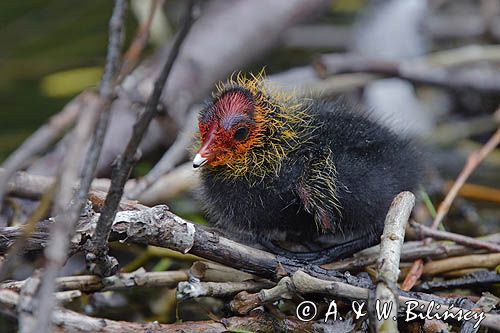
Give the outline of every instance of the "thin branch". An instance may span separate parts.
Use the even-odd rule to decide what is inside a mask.
[[[184,271],[148,272],[143,269],[140,269],[131,273],[122,273],[108,277],[102,278],[95,275],[85,275],[61,277],[56,279],[56,289],[60,291],[65,291],[78,290],[86,293],[99,291],[120,290],[135,288],[146,288],[175,287],[179,282],[188,280],[188,274]],[[8,289],[18,292],[26,284],[27,280],[17,281],[7,282],[0,284],[0,289]]]
[[[500,127],[482,148],[470,154],[463,169],[443,201],[439,205],[436,215],[431,226],[432,229],[437,229],[447,214],[453,201],[461,188],[468,178],[484,159],[500,142]],[[403,290],[410,290],[416,283],[423,271],[423,267],[424,263],[422,259],[419,259],[414,262],[409,274],[408,274],[403,283]],[[424,240],[424,244],[428,245],[432,239],[428,238]]]
[[[86,202],[86,197],[92,181],[102,145],[102,142],[91,146],[86,158],[87,164],[82,173],[82,181],[77,192],[73,197],[73,204],[69,207],[72,189],[76,181],[76,171],[80,164],[74,155],[82,153],[78,146],[83,144],[90,128],[79,130],[80,135],[75,135],[75,143],[68,159],[68,164],[63,175],[67,173],[58,196],[58,205],[55,228],[52,232],[52,239],[45,252],[46,261],[45,272],[38,296],[40,301],[40,305],[36,314],[36,324],[33,328],[39,332],[48,332],[50,328],[50,314],[55,304],[53,296],[55,288],[55,280],[61,267],[67,258],[69,239],[73,233],[80,214]],[[126,4],[124,0],[116,0],[109,26],[109,44],[105,70],[99,90],[101,99],[89,114],[89,119],[100,110],[104,116],[114,97],[114,87],[118,69],[123,38],[123,24]],[[87,126],[93,123],[90,119],[83,124]],[[98,129],[103,126],[100,118]],[[30,332],[29,328],[26,332]]]
[[[435,259],[445,258],[464,255],[474,253],[484,253],[484,250],[473,250],[468,247],[447,242],[434,242],[428,245],[423,244],[421,241],[407,241],[402,245],[401,260],[404,261],[412,261],[419,258],[424,257]],[[338,262],[322,265],[325,268],[343,271],[349,270],[354,271],[361,270],[370,265],[375,264],[378,256],[379,246],[375,246],[359,252],[352,257]],[[481,238],[481,240],[497,244],[500,244],[500,234],[498,233]]]
[[[181,218],[169,211],[167,206],[163,205],[141,210],[134,210],[118,212],[112,225],[112,232],[108,241],[122,241],[128,243],[147,244],[171,249],[184,254],[188,253],[263,277],[275,279],[277,275],[291,273],[301,268],[316,276],[328,279],[335,279],[351,283],[367,285],[367,281],[359,279],[348,274],[344,275],[333,271],[326,270],[314,265],[306,268],[301,264],[255,248],[235,242],[203,227]],[[69,253],[74,253],[84,251],[86,247],[86,240],[91,238],[96,231],[96,224],[101,214],[89,211],[86,216],[82,216],[76,233],[73,237]],[[26,246],[29,251],[39,251],[46,246],[48,234],[47,229],[54,223],[53,219],[43,222],[28,240]],[[22,227],[6,227],[0,229],[1,234],[0,241],[0,250],[8,248],[16,238],[22,235]]]
[[[57,328],[64,332],[86,332],[119,333],[152,332],[158,333],[179,332],[208,332],[221,333],[230,331],[265,332],[271,332],[275,331],[286,332],[310,332],[315,330],[315,322],[305,322],[292,318],[280,321],[276,321],[273,317],[264,313],[258,313],[245,317],[231,317],[218,321],[208,321],[186,322],[170,324],[161,324],[157,322],[141,323],[122,321],[117,321],[104,318],[96,318],[87,316],[73,311],[60,308],[56,308],[56,310],[52,313],[51,320],[57,333]],[[19,296],[16,292],[9,290],[0,290],[0,309],[8,313],[15,313],[17,307],[19,311]]]
[[[483,312],[487,313],[494,309],[500,302],[500,298],[497,297],[487,292],[485,292],[477,302],[473,310],[479,312]],[[466,321],[462,323],[460,333],[476,333],[480,330],[475,325],[474,321]]]
[[[481,270],[456,279],[442,280],[442,278],[424,282],[415,287],[415,291],[420,291],[427,292],[436,290],[451,289],[465,289],[469,288],[474,289],[485,287],[487,287],[491,285],[500,283],[500,275],[494,271]]]
[[[454,257],[441,260],[431,261],[425,264],[423,270],[423,274],[429,275],[433,276],[439,274],[450,271],[468,268],[485,268],[490,269],[494,268],[498,265],[500,265],[500,253],[493,253],[489,254],[470,255],[458,257]]]
[[[184,129],[180,132],[175,141],[165,153],[160,160],[142,179],[138,180],[135,186],[127,196],[131,198],[139,198],[142,193],[150,186],[157,181],[160,177],[169,172],[184,158],[188,150],[189,145],[191,144],[195,135],[197,114],[199,109],[194,108],[187,119]]]
[[[129,177],[136,160],[137,153],[137,149],[151,121],[156,116],[159,101],[169,75],[184,39],[188,33],[192,22],[192,10],[194,2],[192,0],[188,2],[182,25],[172,47],[169,56],[161,73],[155,83],[153,92],[148,100],[144,111],[138,118],[133,128],[133,132],[125,150],[118,158],[112,173],[111,185],[98,223],[96,232],[89,247],[89,252],[87,256],[91,270],[99,275],[106,276],[113,274],[117,269],[117,261],[108,256],[107,242],[111,229],[112,223],[117,211],[118,206],[124,190],[124,185]]]
[[[280,280],[276,286],[268,289],[262,289],[257,293],[251,294],[246,291],[243,291],[236,295],[229,305],[232,311],[241,315],[248,314],[253,308],[285,298],[291,298],[291,296],[295,291],[291,277],[285,277]]]
[[[276,301],[285,298],[289,298],[291,294],[319,294],[328,295],[336,298],[340,297],[352,300],[368,300],[369,289],[363,288],[340,282],[334,281],[327,281],[313,277],[299,270],[290,277],[286,277],[281,280],[276,287],[261,291],[257,294],[250,294],[243,292],[237,295],[230,305],[233,310],[242,313],[246,313],[252,309],[262,304]],[[451,307],[452,301],[447,304],[450,300],[444,299],[440,299],[440,308],[434,307],[430,301],[399,294],[398,300],[401,308],[404,308],[408,306],[407,302],[412,302],[419,305],[414,308],[414,311],[425,313],[428,311],[432,314],[437,313],[442,314],[446,311],[456,314],[460,311],[465,312],[469,312],[468,310],[455,306]],[[480,325],[485,327],[494,328],[500,326],[500,315],[484,314],[484,318]]]
[[[483,201],[488,201],[496,204],[500,204],[500,189],[488,186],[481,185],[469,183],[465,183],[459,191],[458,195],[463,198],[472,200]],[[451,188],[453,186],[453,182],[449,181],[445,181],[443,185],[443,193],[447,193]]]
[[[86,201],[85,199],[80,202],[71,201],[73,194],[73,185],[77,180],[82,158],[81,150],[84,150],[85,141],[89,137],[97,115],[96,109],[93,108],[81,113],[78,123],[73,133],[71,145],[70,149],[61,167],[59,187],[56,193],[53,210],[56,222],[51,233],[51,239],[47,247],[44,252],[45,256],[45,269],[40,287],[39,294],[35,296],[39,300],[40,305],[36,314],[36,323],[33,328],[39,332],[49,332],[50,323],[47,319],[54,305],[54,280],[67,257],[67,251],[70,238],[77,221],[80,213]],[[29,328],[24,332],[32,332]]]
[[[31,174],[21,171],[13,174],[10,178],[7,184],[7,193],[18,197],[32,199],[40,199],[44,193],[46,193],[50,188],[55,183],[56,179],[55,177],[49,177]],[[3,168],[0,168],[0,177],[6,173]]]
[[[397,286],[397,282],[399,274],[399,267],[401,248],[404,241],[405,232],[405,228],[415,203],[415,196],[410,192],[402,192],[396,196],[390,207],[386,217],[384,231],[381,240],[379,257],[377,261],[377,276],[376,299],[382,302],[391,302],[394,306],[391,308],[389,316],[385,319],[379,320],[376,318],[371,318],[375,325],[377,332],[397,332],[397,321],[392,319],[397,316],[398,293]]]
[[[128,49],[123,57],[123,63],[117,80],[121,80],[133,70],[137,64],[139,60],[140,55],[145,47],[148,41],[149,33],[156,11],[160,4],[160,0],[152,0],[148,16],[144,24],[141,25],[138,30],[134,39],[131,43]]]
[[[345,73],[357,73],[361,72],[366,73],[377,74],[385,76],[395,76],[412,82],[448,88],[449,89],[459,89],[463,90],[468,89],[478,91],[484,93],[496,93],[500,92],[500,75],[490,70],[477,70],[445,68],[428,64],[423,61],[414,61],[398,62],[367,58],[350,54],[333,54],[331,55],[323,55],[315,61],[315,67],[319,75],[322,77]]]
[[[183,219],[168,211],[168,206],[157,206],[143,210],[131,210],[118,213],[115,219],[109,241],[123,241],[127,243],[133,243],[148,244],[171,249],[184,253],[188,252],[226,265],[251,272],[261,276],[274,277],[281,260],[275,255],[237,243]],[[413,260],[420,257],[428,257],[437,259],[473,253],[484,253],[484,251],[478,251],[472,252],[470,248],[461,245],[438,242],[425,246],[420,241],[403,243],[401,258],[405,260]],[[321,266],[331,270],[358,270],[375,263],[379,252],[379,246],[363,250],[353,258],[346,259],[337,263]],[[49,220],[40,222],[37,229],[28,239],[23,250],[28,253],[38,253],[47,246],[48,238],[48,230],[54,221]],[[90,238],[93,232],[98,214],[90,216],[82,216],[71,246],[70,254],[84,250],[81,241]],[[23,226],[0,228],[0,253],[4,253],[17,239],[23,235]],[[500,243],[500,234],[494,234],[484,238],[490,242]],[[185,243],[184,248],[177,245]]]
[[[197,185],[199,181],[198,175],[194,172],[191,161],[178,166],[159,179],[142,193],[138,199],[142,203],[149,205],[153,205],[163,203],[181,193],[194,189]],[[55,182],[55,177],[50,177],[31,174],[24,172],[18,172],[9,180],[7,190],[10,195],[22,198],[35,199],[39,199]],[[96,191],[106,192],[109,190],[110,180],[106,178],[92,180],[91,190]],[[127,181],[125,187],[125,191],[133,188],[136,183],[135,178]],[[79,188],[79,183],[74,185],[75,190]],[[0,167],[0,175],[4,171]]]
[[[209,296],[214,297],[224,297],[231,296],[242,291],[251,292],[255,292],[265,288],[269,288],[275,284],[268,281],[265,280],[261,281],[253,281],[231,282],[206,282],[192,281],[180,282],[177,287],[176,296],[177,300],[184,301],[192,298]]]
[[[171,248],[182,253],[191,253],[239,269],[252,272],[265,277],[274,277],[278,274],[292,274],[301,269],[306,269],[318,273],[310,267],[296,267],[287,265],[288,261],[281,261],[277,256],[228,240],[180,218],[169,212],[165,206],[158,206],[145,210],[119,212],[116,217],[113,227],[113,233],[110,240],[126,240],[126,242],[139,243]],[[345,297],[349,299],[367,299],[369,285],[363,286],[357,281],[351,280],[352,276],[348,275],[341,278],[336,275],[333,279],[324,271],[316,275],[323,278],[320,288],[312,287],[308,284],[293,284],[303,286],[295,289],[300,293],[314,293],[321,289],[320,293],[342,292],[334,295]],[[76,249],[82,250],[82,240],[89,238],[94,228],[98,216],[92,215],[81,221],[78,237],[74,237],[74,245]],[[400,301],[417,298],[424,301],[423,305],[428,307],[429,301],[434,300],[440,304],[451,304],[454,300],[441,298],[426,294],[408,293],[400,292]],[[489,325],[496,320],[495,317],[484,321],[485,325]],[[294,279],[298,276],[294,274]]]
[[[22,255],[22,250],[27,240],[30,236],[36,230],[38,222],[49,214],[51,205],[55,190],[55,183],[42,197],[33,213],[27,218],[26,222],[23,226],[23,230],[21,237],[17,239],[13,245],[9,247],[6,257],[0,268],[0,281],[3,281],[17,264]]]
[[[121,45],[123,41],[123,23],[118,21],[110,21],[110,37],[105,71],[99,89],[102,104],[101,107],[101,116],[93,137],[93,141],[85,162],[85,166],[81,179],[80,189],[78,193],[78,201],[80,202],[86,197],[95,175],[99,159],[103,146],[110,118],[110,108],[112,103],[115,98],[116,88],[134,68],[147,40],[148,32],[158,5],[159,0],[153,0],[146,25],[141,26],[134,40],[124,56],[124,60],[119,73],[117,74],[120,61],[120,57]]]
[[[500,252],[500,245],[491,242],[483,241],[470,237],[450,232],[436,230],[421,224],[412,222],[411,225],[421,237],[429,237],[440,240],[449,240],[459,244],[474,248],[483,249],[493,252]]]
[[[240,282],[250,280],[261,280],[258,276],[243,272],[239,270],[224,265],[220,265],[212,262],[202,261],[195,261],[191,267],[189,272],[190,276],[197,279],[201,281],[206,281],[227,282],[231,281],[236,282]]]
[[[490,152],[492,152],[500,142],[500,126],[497,130],[484,146],[480,149],[470,154],[462,171],[443,201],[441,203],[438,208],[436,216],[431,226],[434,229],[438,229],[438,227],[441,223],[448,212],[454,199],[457,195],[459,190],[469,177]]]

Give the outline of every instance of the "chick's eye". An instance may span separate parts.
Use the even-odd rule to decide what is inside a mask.
[[[236,141],[242,141],[246,139],[248,135],[248,128],[246,127],[240,127],[235,131],[234,136],[233,136]]]

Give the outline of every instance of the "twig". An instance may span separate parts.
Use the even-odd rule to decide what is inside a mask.
[[[19,332],[36,332],[36,323],[35,312],[38,305],[39,305],[36,297],[36,293],[39,288],[40,284],[40,270],[35,270],[31,277],[27,279],[20,292],[18,303],[18,310]],[[52,294],[51,297],[55,297]]]
[[[7,184],[16,171],[22,168],[27,161],[35,155],[46,149],[50,144],[54,140],[62,134],[64,130],[73,124],[78,116],[85,98],[85,94],[81,94],[75,98],[63,108],[63,110],[54,116],[51,117],[48,123],[41,127],[34,133],[13,153],[9,157],[1,166],[4,170],[0,175],[0,209],[2,206],[3,198],[8,188]]]
[[[457,257],[429,262],[424,265],[423,274],[430,275],[436,275],[445,272],[459,269],[470,268],[493,268],[500,264],[500,253],[494,253],[492,254],[471,255],[467,256]]]
[[[154,18],[157,9],[160,3],[160,0],[152,0],[148,16],[144,24],[141,25],[138,30],[134,39],[131,43],[128,49],[125,53],[123,57],[123,63],[118,78],[120,81],[134,69],[137,64],[139,60],[140,55],[145,47],[146,46],[149,35],[150,28]]]
[[[122,321],[118,321],[102,318],[94,318],[69,310],[58,308],[52,313],[51,320],[55,328],[59,328],[66,332],[86,332],[119,333],[152,332],[158,333],[179,332],[206,332],[221,333],[231,331],[286,332],[290,331],[297,332],[309,332],[315,330],[316,322],[305,322],[291,318],[284,320],[277,321],[270,316],[263,313],[257,313],[251,316],[243,317],[231,317],[218,321],[208,321],[186,322],[171,324],[161,324],[157,322],[141,323]],[[19,299],[19,295],[13,291],[9,290],[0,290],[0,308],[5,312],[15,312]]]
[[[415,196],[410,192],[402,192],[396,196],[391,205],[385,220],[385,225],[383,234],[381,238],[379,259],[377,261],[377,276],[376,299],[382,302],[391,302],[393,305],[387,318],[382,320],[377,320],[377,318],[371,318],[375,324],[377,332],[398,332],[397,323],[393,318],[397,317],[397,305],[398,299],[397,282],[399,274],[399,267],[401,248],[404,240],[405,232],[405,228],[415,203]]]
[[[14,173],[7,183],[7,193],[16,196],[23,198],[35,199],[39,199],[55,182],[56,178],[30,174],[22,171]],[[6,173],[3,168],[0,168],[0,176]]]
[[[450,232],[436,230],[418,223],[413,222],[411,225],[421,237],[430,237],[435,239],[444,240],[449,240],[454,242],[460,244],[470,247],[488,250],[494,252],[500,252],[500,245],[493,243],[483,241],[466,236]]]
[[[131,273],[122,273],[108,277],[102,278],[95,275],[87,275],[60,277],[56,279],[56,287],[58,291],[78,290],[86,293],[99,291],[120,290],[134,288],[138,287],[143,288],[174,287],[180,282],[188,280],[188,274],[184,271],[148,272],[147,273],[143,268]],[[19,291],[23,287],[27,280],[22,281],[16,281],[1,283],[0,289],[7,289],[15,291]]]
[[[493,203],[500,204],[500,189],[482,185],[468,183],[464,183],[458,194],[461,197],[473,200],[477,200],[488,201]],[[453,182],[446,181],[443,185],[444,185],[443,192],[448,192],[451,188],[453,186]]]
[[[419,258],[420,259],[415,260],[405,278],[400,289],[408,291],[412,289],[414,285],[415,285],[422,275],[423,271],[424,263],[423,259]]]
[[[100,211],[104,205],[105,200],[107,193],[102,191],[95,190],[91,190],[88,195],[88,199],[92,204],[93,208]],[[124,199],[120,201],[118,209],[121,210],[138,210],[147,209],[148,207],[138,203],[138,201]]]
[[[468,247],[447,242],[434,242],[428,245],[424,245],[421,241],[407,241],[402,245],[401,260],[404,261],[409,261],[424,257],[435,259],[452,257],[453,256],[459,256],[474,253],[483,253],[486,251],[474,250]],[[322,266],[329,269],[333,269],[343,271],[347,270],[356,271],[364,268],[375,263],[378,256],[379,246],[375,246],[359,252],[351,258],[348,258],[338,262],[327,264]],[[480,239],[482,240],[497,244],[500,244],[500,234],[492,234]]]
[[[276,286],[269,289],[262,289],[257,293],[251,294],[246,291],[243,291],[236,295],[234,299],[229,304],[232,311],[242,315],[249,313],[253,309],[261,305],[279,300],[283,298],[291,298],[291,296],[294,292],[294,288],[292,278],[288,277],[283,277]]]
[[[149,205],[161,204],[167,202],[182,193],[195,189],[199,182],[199,175],[194,170],[192,166],[192,162],[190,161],[175,168],[161,177],[144,191],[138,198],[142,203]]]
[[[92,100],[87,103],[87,108],[80,115],[77,123],[72,135],[68,153],[65,157],[59,172],[60,176],[60,181],[56,193],[53,210],[55,216],[61,215],[69,209],[69,205],[73,195],[73,185],[77,182],[81,166],[83,161],[82,157],[85,150],[85,144],[91,134],[98,116],[98,107],[99,102],[94,94]],[[76,202],[74,204],[83,206],[84,200],[82,203]]]
[[[144,111],[138,118],[134,125],[132,135],[123,154],[118,157],[115,167],[113,169],[111,185],[101,214],[98,222],[96,231],[89,246],[89,252],[87,256],[91,271],[103,276],[107,276],[112,274],[117,270],[118,266],[117,260],[108,256],[107,241],[116,212],[121,198],[123,194],[123,189],[126,182],[129,177],[136,160],[137,149],[151,121],[156,114],[159,101],[169,75],[183,41],[187,34],[191,26],[192,18],[192,9],[194,1],[190,0],[187,5],[186,11],[182,25],[176,38],[164,67],[154,86],[154,89],[147,103]]]
[[[489,153],[494,150],[496,146],[500,143],[500,126],[497,130],[484,146],[480,149],[470,154],[462,171],[457,178],[457,179],[445,198],[441,203],[438,208],[436,216],[431,226],[432,229],[437,229],[448,212],[454,199],[457,196],[458,192],[467,179]]]
[[[173,169],[183,159],[187,152],[189,146],[192,142],[195,134],[198,108],[194,108],[187,119],[184,128],[177,137],[175,141],[156,164],[142,179],[138,180],[134,188],[126,195],[130,198],[139,198],[142,193],[151,185],[156,182],[159,178]]]
[[[500,303],[500,298],[497,297],[487,292],[481,296],[481,297],[477,303],[476,302],[475,307],[473,310],[488,313]],[[470,320],[472,321],[467,321],[462,324],[461,328],[460,333],[474,333],[478,332],[479,328],[475,324],[475,320]]]
[[[3,281],[10,272],[12,268],[16,265],[22,254],[22,250],[26,241],[35,230],[39,221],[49,214],[52,200],[55,190],[55,186],[52,186],[42,197],[37,207],[34,211],[28,218],[23,226],[23,232],[20,238],[18,238],[14,244],[10,246],[5,260],[1,265],[0,272],[0,281]]]
[[[443,201],[439,205],[436,216],[431,226],[432,229],[437,229],[448,212],[455,197],[457,196],[458,192],[467,179],[488,154],[500,143],[500,128],[499,128],[482,148],[470,154],[463,169],[460,173],[455,182]],[[422,268],[424,263],[422,259],[419,259],[414,262],[410,271],[412,274],[408,274],[403,283],[403,290],[410,290],[414,285],[422,272]],[[431,238],[424,239],[424,244],[429,245]]]
[[[420,291],[427,292],[432,290],[455,289],[459,288],[460,289],[472,288],[475,289],[494,284],[500,283],[500,274],[498,274],[494,271],[480,270],[481,271],[474,272],[468,275],[454,279],[444,280],[443,282],[442,278],[425,282],[422,283],[415,287],[415,290]]]
[[[36,324],[34,328],[39,332],[48,332],[50,328],[50,315],[54,305],[53,295],[55,288],[55,280],[60,268],[67,258],[69,239],[74,231],[76,223],[86,201],[87,194],[92,181],[102,145],[102,142],[91,146],[86,159],[87,164],[82,173],[82,181],[77,192],[73,197],[72,207],[68,207],[76,177],[77,170],[80,165],[79,160],[74,155],[82,153],[78,147],[82,145],[90,128],[79,130],[75,136],[75,143],[70,155],[66,160],[68,164],[63,173],[63,178],[60,191],[58,195],[56,224],[52,234],[52,239],[45,252],[46,261],[45,272],[39,293],[40,305],[36,314]],[[97,115],[99,110],[103,110],[101,114],[106,114],[114,95],[114,87],[118,69],[123,38],[123,23],[126,4],[124,0],[116,0],[109,26],[109,43],[105,69],[99,90],[101,100],[97,104],[102,103],[101,108],[97,105],[94,109]],[[100,118],[98,129],[103,126]],[[84,124],[89,126],[92,121],[90,120]],[[95,140],[98,140],[99,133],[95,134]],[[92,118],[94,112],[89,112]]]
[[[80,114],[79,120],[72,137],[71,147],[65,159],[61,169],[59,187],[56,193],[54,205],[53,209],[56,222],[51,233],[51,238],[47,247],[44,252],[45,258],[45,268],[38,296],[40,305],[36,313],[36,323],[33,328],[38,332],[49,332],[50,323],[47,319],[54,305],[54,280],[67,257],[67,250],[70,236],[86,201],[84,198],[81,202],[74,202],[70,205],[73,194],[73,184],[77,181],[83,148],[86,140],[90,135],[97,113],[94,107]],[[30,329],[25,332],[32,332]]]
[[[469,89],[485,93],[496,93],[500,92],[500,76],[490,70],[485,70],[451,69],[429,65],[422,61],[414,61],[398,62],[367,58],[350,54],[335,54],[331,55],[323,55],[315,61],[315,67],[321,77],[344,73],[355,73],[359,72],[377,74],[385,76],[394,76],[417,83],[443,87],[451,89],[460,89],[464,90]]]
[[[254,275],[247,273],[241,271],[227,266],[216,264],[212,262],[198,261],[193,263],[191,267],[189,272],[191,276],[201,281],[208,281],[227,282],[231,281],[236,282],[241,282],[249,280],[259,280],[260,278]]]
[[[148,19],[145,25],[141,26],[135,38],[126,53],[119,74],[117,74],[120,61],[120,57],[121,45],[123,41],[123,22],[118,21],[114,22],[110,22],[110,38],[108,46],[108,51],[105,70],[99,89],[102,104],[100,108],[100,112],[101,116],[95,131],[89,152],[86,159],[79,191],[78,196],[79,202],[85,198],[88,192],[95,174],[103,146],[110,118],[110,108],[115,97],[116,88],[134,68],[146,42],[150,26],[152,22],[159,0],[154,0],[151,5],[151,8]]]
[[[185,220],[168,211],[168,207],[163,205],[141,210],[123,211],[116,214],[109,241],[123,241],[129,243],[147,244],[171,249],[181,253],[188,253],[263,277],[273,279],[282,274],[292,273],[300,268],[307,270],[310,274],[327,279],[335,279],[357,284],[366,282],[348,274],[344,275],[334,271],[325,270],[318,266],[305,267],[301,264],[255,248],[230,240],[191,222]],[[72,240],[70,253],[75,253],[86,249],[86,240],[92,238],[95,231],[99,213],[90,212],[81,218],[77,231]],[[54,221],[49,220],[44,222],[26,243],[29,250],[34,252],[39,251],[47,245],[47,230]],[[22,234],[22,227],[0,228],[3,237],[0,237],[0,249],[6,249],[17,238]]]
[[[279,265],[279,260],[275,255],[243,245],[227,239],[183,219],[168,211],[168,206],[157,206],[143,210],[124,211],[117,214],[109,241],[121,240],[127,243],[135,243],[148,244],[172,249],[182,253],[188,252],[210,260],[216,261],[229,266],[255,273],[260,276],[275,277],[276,269]],[[401,257],[410,260],[424,256],[432,258],[444,258],[472,253],[470,249],[461,245],[435,242],[428,246],[423,246],[422,242],[406,242],[403,246]],[[347,259],[336,264],[323,265],[326,269],[345,270],[358,270],[376,262],[379,251],[379,247],[373,247],[363,251],[356,257],[352,259]],[[38,228],[26,241],[24,251],[30,253],[38,253],[46,247],[48,240],[48,228],[54,223],[53,219],[39,223]],[[83,245],[81,241],[91,237],[98,214],[91,216],[83,216],[79,222],[79,227],[74,237],[70,252],[74,253],[82,250]],[[22,226],[0,228],[0,253],[4,253],[23,233]],[[484,238],[491,242],[500,243],[500,234],[494,234]],[[179,247],[178,243],[185,243],[184,247]]]
[[[263,290],[258,294],[248,294],[240,293],[231,303],[232,309],[240,313],[246,313],[252,309],[262,304],[275,301],[283,298],[287,298],[292,294],[298,293],[301,294],[321,294],[353,300],[368,300],[369,290],[337,281],[326,281],[311,276],[299,270],[290,277],[283,278],[277,286],[267,290]],[[441,313],[445,311],[452,313],[456,313],[468,310],[457,307],[451,307],[441,300],[439,309],[429,307],[432,303],[426,300],[400,295],[398,298],[401,308],[407,306],[407,302],[412,302],[419,305],[413,309],[419,312]],[[484,319],[480,324],[485,327],[494,328],[500,324],[500,315],[484,314]]]
[[[112,240],[124,239],[128,242],[146,243],[154,245],[167,247],[183,253],[189,252],[211,260],[229,265],[236,268],[257,273],[262,276],[272,277],[276,275],[276,270],[283,270],[291,274],[297,271],[297,267],[289,267],[286,262],[280,264],[276,256],[217,236],[172,214],[163,206],[158,206],[147,210],[121,212],[117,214],[113,228]],[[334,281],[320,280],[325,292],[343,291],[341,296],[353,299],[366,299],[368,292],[366,288],[348,284],[352,282],[346,276],[342,279],[337,277],[336,281],[345,281],[341,285],[329,283]],[[98,217],[94,216],[89,220],[83,220],[78,235],[75,239],[75,246],[82,248],[83,244],[77,243],[83,239],[87,239],[95,224]],[[424,305],[428,305],[429,300],[437,299],[444,304],[444,300],[425,294],[418,295],[414,294],[403,294],[406,298],[418,296],[427,301]],[[303,287],[302,289],[296,288],[301,293],[308,293],[317,291],[317,289]],[[489,325],[494,318],[489,321],[484,320],[485,325]],[[322,273],[324,277],[328,278],[328,274]],[[365,297],[358,297],[364,293],[366,293]]]
[[[142,193],[138,199],[141,203],[148,205],[153,205],[168,202],[169,199],[181,193],[194,189],[199,181],[198,174],[192,169],[192,162],[188,162],[178,166],[159,179]],[[7,191],[13,196],[32,199],[39,199],[50,187],[55,181],[55,177],[50,177],[30,174],[25,172],[18,172],[8,181]],[[94,179],[91,186],[92,190],[97,190],[103,192],[108,192],[111,180],[102,178],[103,179]],[[125,187],[125,191],[134,188],[136,181],[133,179],[127,181]],[[74,188],[77,189],[80,185],[75,183]],[[4,171],[0,167],[0,174]]]
[[[263,280],[261,281],[253,281],[231,282],[206,282],[192,281],[180,282],[177,287],[176,296],[177,300],[182,301],[197,297],[204,297],[208,296],[217,297],[225,297],[230,296],[242,291],[251,292],[255,292],[265,288],[269,288],[276,284]]]

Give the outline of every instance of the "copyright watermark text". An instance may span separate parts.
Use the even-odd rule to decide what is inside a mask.
[[[441,320],[453,319],[457,321],[474,321],[474,328],[477,328],[485,317],[484,312],[479,312],[458,308],[454,309],[453,304],[444,310],[441,309],[441,305],[431,301],[428,306],[421,304],[415,300],[410,300],[405,302],[404,320],[407,322],[417,319],[437,319]],[[296,315],[299,320],[306,321],[310,321],[315,318],[318,312],[316,304],[310,301],[304,301],[296,307]],[[376,299],[375,310],[377,320],[388,320],[393,306],[392,302],[382,302]],[[352,301],[351,307],[356,320],[367,315],[365,302],[359,301]],[[331,301],[328,306],[328,310],[325,314],[324,322],[331,320],[342,320],[337,310],[337,305],[335,301]],[[398,320],[394,316],[392,320]]]

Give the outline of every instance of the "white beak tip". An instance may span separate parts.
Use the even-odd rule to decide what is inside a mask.
[[[193,160],[193,168],[197,168],[202,166],[207,163],[207,158],[203,157],[198,153],[199,154],[196,154]]]

